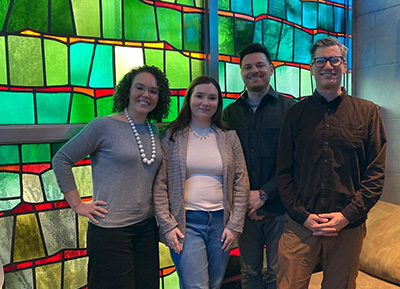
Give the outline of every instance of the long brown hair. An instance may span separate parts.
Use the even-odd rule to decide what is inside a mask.
[[[222,105],[223,101],[221,89],[218,82],[214,78],[207,76],[199,76],[192,81],[189,86],[187,90],[185,95],[183,104],[178,116],[168,127],[170,130],[170,140],[173,141],[177,133],[181,131],[185,128],[189,126],[191,120],[192,114],[190,107],[190,100],[194,90],[197,85],[203,84],[207,84],[212,83],[218,91],[218,104],[217,109],[215,113],[211,119],[211,127],[217,127],[224,130],[228,130],[230,128],[224,124],[221,119],[222,111]]]

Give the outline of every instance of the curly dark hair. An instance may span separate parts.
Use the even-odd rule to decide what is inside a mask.
[[[169,82],[164,73],[158,68],[154,66],[145,66],[136,67],[129,71],[116,86],[113,98],[113,112],[120,112],[127,108],[129,104],[130,95],[130,91],[134,78],[139,74],[144,72],[151,73],[156,79],[159,92],[159,97],[158,102],[156,106],[152,111],[147,114],[147,119],[156,121],[157,122],[161,122],[162,119],[168,116],[170,103],[170,95]]]
[[[180,131],[189,126],[191,119],[190,99],[196,86],[202,84],[207,84],[212,83],[218,91],[218,104],[217,109],[215,113],[211,119],[211,126],[214,126],[224,130],[229,130],[230,128],[222,122],[221,118],[222,112],[222,107],[223,99],[221,89],[218,82],[214,78],[207,76],[199,76],[192,81],[189,86],[187,90],[185,95],[183,104],[178,116],[168,127],[171,131],[170,136],[170,140],[173,141],[176,134]]]

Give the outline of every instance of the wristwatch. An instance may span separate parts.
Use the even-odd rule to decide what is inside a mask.
[[[266,200],[267,202],[268,196],[262,189],[261,189],[259,189],[259,196],[260,200],[265,202]]]

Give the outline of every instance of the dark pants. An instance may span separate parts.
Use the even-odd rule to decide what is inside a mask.
[[[102,228],[89,223],[87,238],[87,250],[89,258],[88,273],[88,289],[103,289],[114,288],[123,289],[127,288],[134,289],[159,289],[159,262],[158,239],[158,231],[156,222],[154,216],[137,224],[121,228]]]

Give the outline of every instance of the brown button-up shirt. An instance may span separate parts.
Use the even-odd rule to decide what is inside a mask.
[[[316,90],[313,95],[298,103],[289,110],[281,131],[278,150],[277,171],[277,179],[279,192],[290,217],[298,223],[303,224],[310,214],[341,212],[350,222],[349,227],[355,227],[364,222],[368,212],[378,200],[382,192],[385,172],[386,136],[378,106],[369,101],[349,96],[344,89],[342,94],[329,103]]]

